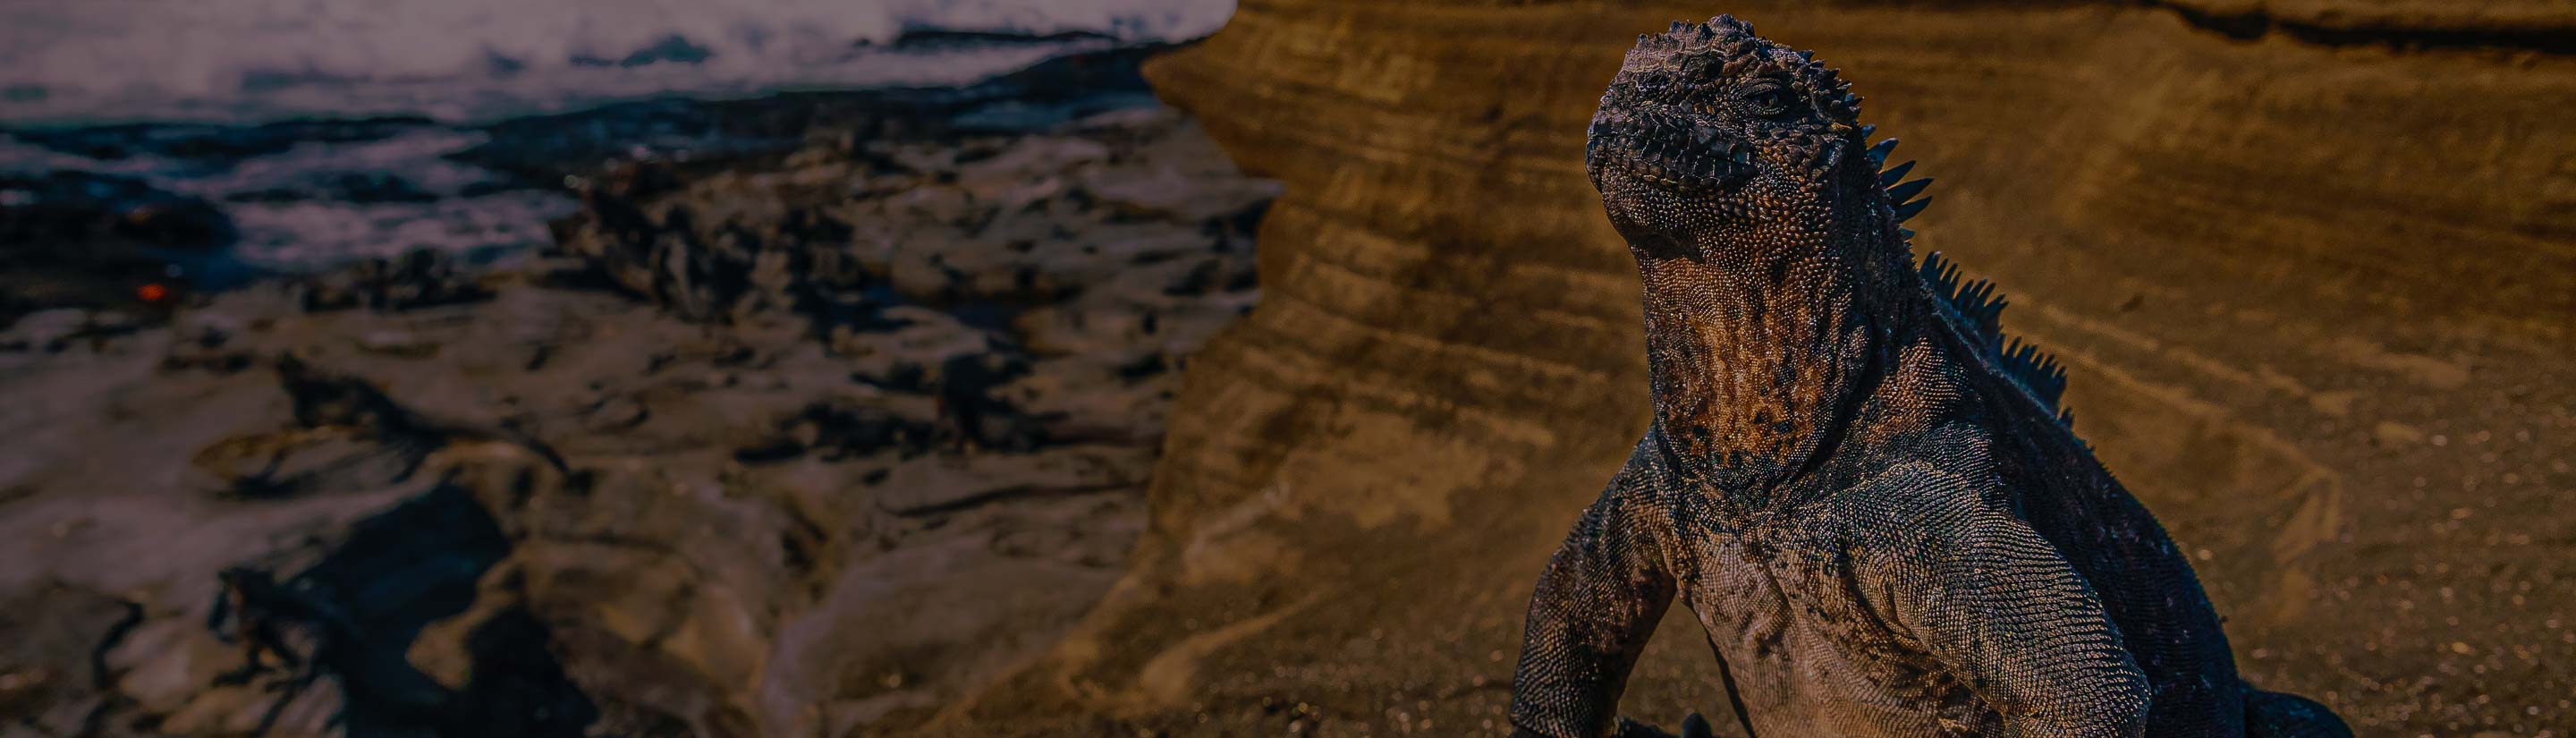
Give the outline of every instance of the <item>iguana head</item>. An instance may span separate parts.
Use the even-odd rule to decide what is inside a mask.
[[[1856,99],[1838,76],[1810,56],[1753,35],[1751,26],[1728,15],[1699,24],[1675,23],[1667,33],[1642,35],[1605,93],[1590,129],[1586,165],[1614,223],[1644,257],[1687,257],[1698,260],[1721,256],[1720,252],[1785,245],[1756,243],[1755,238],[1821,244],[1842,224],[1828,221],[1857,203],[1842,194],[1874,194],[1875,167],[1854,162],[1862,146]]]
[[[1640,266],[1658,426],[1674,451],[1697,463],[1775,478],[1803,464],[1875,355],[1872,325],[1887,325],[1911,262],[1896,224],[1900,213],[1879,181],[1882,150],[1864,150],[1856,99],[1836,74],[1802,53],[1755,36],[1750,25],[1722,15],[1704,24],[1677,23],[1666,33],[1642,36],[1603,96],[1590,130],[1586,169]]]

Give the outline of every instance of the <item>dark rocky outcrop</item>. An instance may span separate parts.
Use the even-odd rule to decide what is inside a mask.
[[[56,171],[38,175],[0,174],[0,243],[10,247],[12,258],[42,259],[44,246],[57,243],[108,244],[179,251],[205,251],[228,246],[234,234],[229,220],[211,204],[196,198],[156,189],[138,179],[104,174]]]
[[[304,143],[351,143],[383,140],[405,132],[434,126],[428,118],[382,117],[332,120],[295,120],[253,125],[190,123],[137,123],[75,128],[15,128],[6,130],[7,135],[43,148],[82,157],[112,161],[148,156],[176,160],[204,170],[226,170],[246,159],[280,153]]]
[[[319,274],[296,278],[292,282],[305,311],[320,311],[360,308],[377,311],[400,311],[467,303],[488,299],[493,293],[481,284],[474,268],[458,263],[454,257],[439,252],[415,251],[397,257],[370,259]]]
[[[232,221],[215,206],[201,199],[158,189],[138,179],[116,175],[58,171],[39,174],[0,173],[0,264],[0,327],[29,312],[51,308],[145,308],[171,297],[189,280],[174,265],[201,261],[230,247],[236,236]]]
[[[1113,585],[1144,517],[1143,488],[1179,376],[1135,367],[1174,366],[1257,299],[1248,243],[1211,221],[1241,222],[1272,190],[1241,178],[1185,118],[1150,107],[1092,117],[1048,131],[918,141],[829,134],[791,155],[602,176],[556,253],[492,267],[417,254],[211,295],[172,307],[165,324],[104,311],[58,309],[0,331],[0,524],[0,584],[0,627],[60,641],[0,647],[0,730],[52,735],[649,736],[904,735],[1048,645]],[[1084,194],[1095,190],[1200,206],[1131,213]]]

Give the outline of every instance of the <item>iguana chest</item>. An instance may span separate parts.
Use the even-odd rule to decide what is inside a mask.
[[[1696,564],[1682,582],[1682,594],[1709,637],[1758,738],[1805,736],[1901,736],[1926,738],[1974,733],[1986,710],[1959,683],[1943,673],[1913,638],[1892,622],[1885,600],[1872,592],[1883,584],[1872,581],[1854,554],[1827,537],[1756,542],[1714,538],[1693,544]]]

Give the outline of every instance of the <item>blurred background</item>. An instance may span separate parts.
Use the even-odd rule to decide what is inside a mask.
[[[1581,174],[1583,126],[1635,34],[1727,12],[1844,70],[1872,123],[1937,180],[1916,241],[2001,284],[2007,326],[2067,363],[2076,429],[2194,557],[2251,682],[2325,701],[2364,735],[2550,738],[2576,731],[2575,473],[2576,181],[2576,12],[2549,1],[2267,0],[1649,3],[1302,0],[841,0],[425,2],[0,1],[0,516],[0,736],[1499,735],[1530,582],[1645,426],[1646,394],[1634,272]],[[1693,709],[1734,730],[1700,636],[1668,616],[1622,709],[1667,727]]]

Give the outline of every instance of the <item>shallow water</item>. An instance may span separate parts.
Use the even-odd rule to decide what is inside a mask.
[[[230,218],[235,239],[212,266],[233,275],[301,271],[424,248],[488,261],[545,241],[548,222],[576,209],[564,174],[618,159],[722,155],[795,146],[822,108],[873,105],[866,91],[900,89],[900,104],[954,107],[956,127],[1036,128],[1086,112],[1152,102],[1140,89],[1051,91],[1042,102],[980,82],[1046,61],[1204,35],[1232,13],[1230,0],[905,0],[684,3],[653,0],[402,0],[355,14],[334,4],[291,0],[102,0],[73,3],[0,0],[0,172],[85,172],[135,177],[160,190],[212,202]]]
[[[1186,40],[1210,33],[1232,13],[1232,0],[385,0],[361,3],[311,0],[0,0],[0,124],[84,125],[136,121],[255,122],[300,117],[423,116],[443,121],[472,122],[578,109],[610,100],[670,94],[699,98],[756,96],[776,91],[963,84],[1105,39],[1131,43]],[[990,31],[1034,36],[1077,34],[1045,44],[905,45],[904,34],[927,29]]]
[[[547,221],[573,212],[575,203],[561,191],[507,187],[508,181],[496,172],[444,158],[489,140],[488,134],[423,123],[376,140],[348,142],[302,141],[276,153],[220,163],[148,153],[105,159],[58,152],[0,134],[0,167],[123,174],[139,178],[158,189],[215,202],[232,221],[237,235],[226,256],[255,270],[296,270],[424,248],[466,254],[521,247],[543,240]]]

